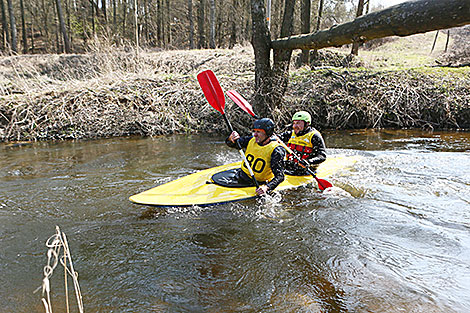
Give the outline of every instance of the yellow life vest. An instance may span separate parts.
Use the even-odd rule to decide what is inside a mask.
[[[293,130],[291,136],[287,144],[301,159],[307,159],[309,155],[313,152],[313,148],[312,139],[313,135],[319,131],[313,130],[301,136],[297,136]],[[293,157],[292,154],[288,154],[286,158],[290,161],[297,162],[296,158]]]
[[[246,151],[246,157],[253,171],[256,180],[262,182],[271,180],[274,176],[271,167],[271,155],[274,149],[280,144],[275,141],[272,141],[266,145],[262,146],[256,143],[255,138],[252,138],[249,142]],[[242,169],[249,177],[250,175],[249,171],[244,162],[242,165]]]

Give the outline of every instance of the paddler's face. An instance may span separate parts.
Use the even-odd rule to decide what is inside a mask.
[[[294,120],[292,126],[293,129],[296,135],[302,131],[305,127],[305,121],[299,120]]]
[[[254,129],[253,131],[253,135],[255,139],[256,143],[261,144],[267,137],[266,133],[261,129]]]

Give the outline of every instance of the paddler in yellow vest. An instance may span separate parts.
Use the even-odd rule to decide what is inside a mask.
[[[255,191],[259,196],[275,189],[284,179],[284,162],[286,151],[279,144],[273,136],[275,125],[271,119],[267,118],[262,118],[254,121],[253,136],[241,136],[235,131],[225,140],[229,147],[237,148],[236,141],[239,141],[241,147],[246,149],[245,155],[253,171],[256,180],[260,183],[260,187]],[[237,174],[239,182],[249,184],[253,182],[244,162]]]
[[[299,111],[294,114],[292,118],[292,130],[283,133],[278,137],[284,142],[285,142],[302,161],[300,162],[292,154],[287,154],[287,159],[285,163],[286,174],[298,176],[309,175],[307,171],[306,166],[310,167],[311,170],[316,170],[319,164],[326,160],[326,148],[321,133],[311,126],[311,115],[305,111]]]

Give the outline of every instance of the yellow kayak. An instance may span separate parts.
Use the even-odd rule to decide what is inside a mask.
[[[153,188],[130,197],[129,200],[134,203],[138,204],[154,206],[174,207],[181,206],[191,206],[195,205],[202,206],[212,205],[236,201],[244,200],[256,197],[255,187],[228,187],[230,184],[230,177],[234,169],[240,168],[242,162],[236,162],[197,172]],[[340,156],[329,158],[318,167],[317,173],[317,177],[322,178],[328,177],[341,169],[352,166],[358,159],[354,156]],[[311,175],[307,176],[296,176],[286,175],[286,179],[275,190],[281,190],[298,187],[315,181]],[[227,185],[223,182],[227,179]]]

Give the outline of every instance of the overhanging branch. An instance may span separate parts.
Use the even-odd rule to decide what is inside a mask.
[[[273,49],[320,49],[328,47],[339,46],[356,42],[365,42],[373,39],[391,36],[404,36],[436,30],[462,26],[470,23],[470,0],[415,0],[396,5],[389,8],[362,16],[350,22],[335,26],[327,30],[323,30],[315,33],[293,36],[276,40],[272,42]]]

